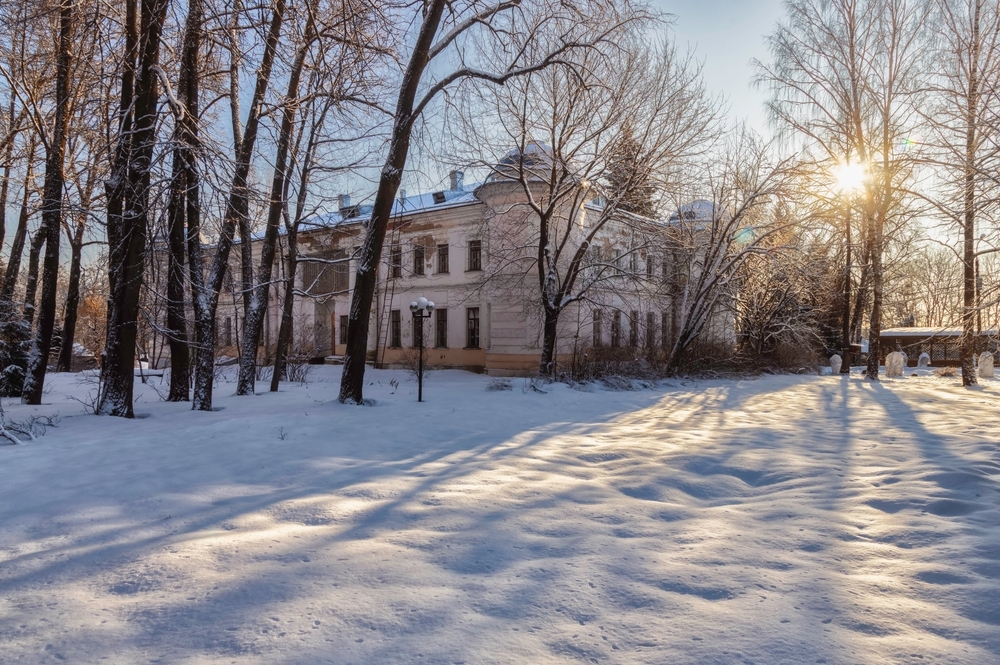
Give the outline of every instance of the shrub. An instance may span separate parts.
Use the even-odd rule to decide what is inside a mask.
[[[502,391],[508,391],[512,390],[512,382],[509,378],[501,377],[491,377],[486,384],[486,390],[491,392]]]

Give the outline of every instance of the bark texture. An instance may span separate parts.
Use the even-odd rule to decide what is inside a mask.
[[[257,357],[268,301],[279,228],[285,203],[288,157],[295,125],[295,116],[299,101],[299,85],[304,63],[315,34],[313,18],[315,8],[310,6],[303,41],[293,63],[283,106],[264,238],[260,246],[260,261],[256,284],[244,283],[244,300],[249,295],[244,322],[243,337],[236,395],[249,395],[254,393]],[[247,288],[252,288],[248,295]]]
[[[286,8],[286,0],[276,0],[272,10],[270,25],[247,119],[237,151],[236,164],[225,215],[216,248],[216,253],[208,276],[203,285],[194,296],[196,335],[198,346],[196,357],[195,381],[192,405],[195,410],[211,411],[214,370],[216,315],[220,295],[224,286],[229,259],[236,231],[248,219],[249,211],[248,179],[251,159],[259,129],[260,120],[273,66]],[[191,255],[191,264],[200,266],[196,259]],[[196,241],[189,236],[189,247]]]
[[[124,179],[121,204],[122,215],[108,219],[110,293],[108,307],[107,337],[102,375],[102,387],[97,407],[97,413],[133,418],[133,393],[139,301],[142,282],[149,221],[148,216],[152,158],[159,93],[157,72],[161,33],[169,0],[141,0],[134,93],[129,106],[132,114],[131,130],[119,138],[125,142],[123,167],[112,177]]]
[[[348,340],[339,396],[341,402],[363,403],[363,391],[371,313],[377,282],[377,272],[392,207],[407,160],[413,125],[416,117],[413,113],[414,103],[423,73],[430,59],[431,48],[447,2],[443,0],[431,0],[424,5],[423,21],[407,66],[396,107],[388,154],[381,172],[370,222],[360,251],[348,327]]]
[[[75,17],[75,2],[71,0],[62,0],[59,12],[59,41],[56,80],[56,105],[54,123],[46,148],[46,169],[42,211],[42,227],[46,243],[41,300],[38,316],[38,324],[29,357],[22,400],[24,404],[40,405],[55,319],[57,283],[58,279],[60,235],[62,223],[62,202],[64,178],[64,163],[69,107],[70,70],[72,61],[72,40]]]
[[[184,299],[185,265],[185,246],[190,243],[189,235],[194,228],[193,241],[200,246],[198,211],[199,185],[196,160],[197,154],[199,76],[198,67],[202,18],[201,0],[189,0],[185,29],[178,87],[183,106],[177,113],[176,145],[174,155],[168,236],[169,250],[167,296],[167,326],[170,332],[171,374],[168,401],[189,401],[191,379],[191,361]],[[200,273],[200,266],[194,264],[190,271]],[[191,257],[201,255],[189,253]]]

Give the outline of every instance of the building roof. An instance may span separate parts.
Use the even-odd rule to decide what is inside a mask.
[[[942,337],[961,337],[962,333],[962,328],[958,327],[940,328],[942,327],[899,327],[882,330],[879,337],[910,337],[919,338]],[[997,335],[997,327],[990,328],[982,330],[981,334],[986,335]]]
[[[689,221],[712,222],[715,217],[715,206],[713,202],[702,199],[698,199],[682,205],[669,217],[669,222],[674,224],[682,220]]]
[[[464,186],[459,190],[446,190],[418,194],[411,196],[398,196],[393,203],[391,215],[396,216],[472,204],[479,202],[474,193],[481,183],[473,183]],[[329,229],[363,223],[370,219],[373,208],[373,204],[360,204],[335,211],[315,215],[300,221],[300,231],[307,232],[312,230]],[[263,239],[263,233],[254,234],[254,240]],[[284,236],[285,230],[283,226],[278,231]],[[344,216],[348,209],[352,214]],[[239,240],[234,241],[238,244]]]

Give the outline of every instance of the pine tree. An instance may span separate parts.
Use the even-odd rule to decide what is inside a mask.
[[[606,179],[609,200],[617,202],[616,206],[618,210],[650,218],[656,215],[656,207],[653,199],[656,191],[656,186],[645,166],[649,162],[641,158],[640,153],[642,146],[635,137],[631,128],[626,127],[611,151]]]

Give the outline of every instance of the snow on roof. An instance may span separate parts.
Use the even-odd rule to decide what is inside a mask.
[[[960,337],[962,334],[962,328],[958,327],[943,328],[939,327],[899,327],[882,330],[879,337],[911,337],[918,338],[941,337]],[[990,328],[982,330],[982,334],[987,335],[997,335],[997,327]]]
[[[510,149],[500,161],[498,166],[516,166],[523,162],[525,167],[529,167],[537,165],[542,165],[546,166],[551,165],[553,158],[553,152],[552,147],[544,143],[530,142],[525,147],[522,160],[522,151],[517,147]]]
[[[392,209],[392,215],[397,215],[435,208],[448,204],[465,204],[478,202],[473,192],[481,183],[476,183],[464,186],[461,190],[446,190],[435,192],[419,194],[402,198],[397,196]]]
[[[494,182],[498,180],[515,179],[519,177],[522,172],[527,175],[528,179],[536,181],[541,180],[545,181],[549,179],[555,157],[552,147],[544,143],[530,142],[524,146],[523,153],[519,147],[512,148],[501,158],[487,178],[487,182]]]
[[[440,209],[460,205],[466,205],[478,202],[474,192],[482,183],[474,183],[463,186],[461,190],[446,190],[396,198],[390,215],[395,216],[433,209]],[[359,204],[339,210],[315,215],[300,222],[300,230],[305,231],[324,229],[332,229],[337,227],[362,223],[370,219],[373,208],[373,204]],[[254,234],[254,240],[263,239],[263,233]],[[282,227],[278,232],[284,236],[286,230]],[[350,216],[343,216],[346,211],[350,211]]]
[[[715,214],[715,206],[713,202],[702,199],[698,199],[686,204],[679,206],[678,210],[673,213],[669,219],[672,224],[678,222],[682,219],[685,221],[713,221]]]

